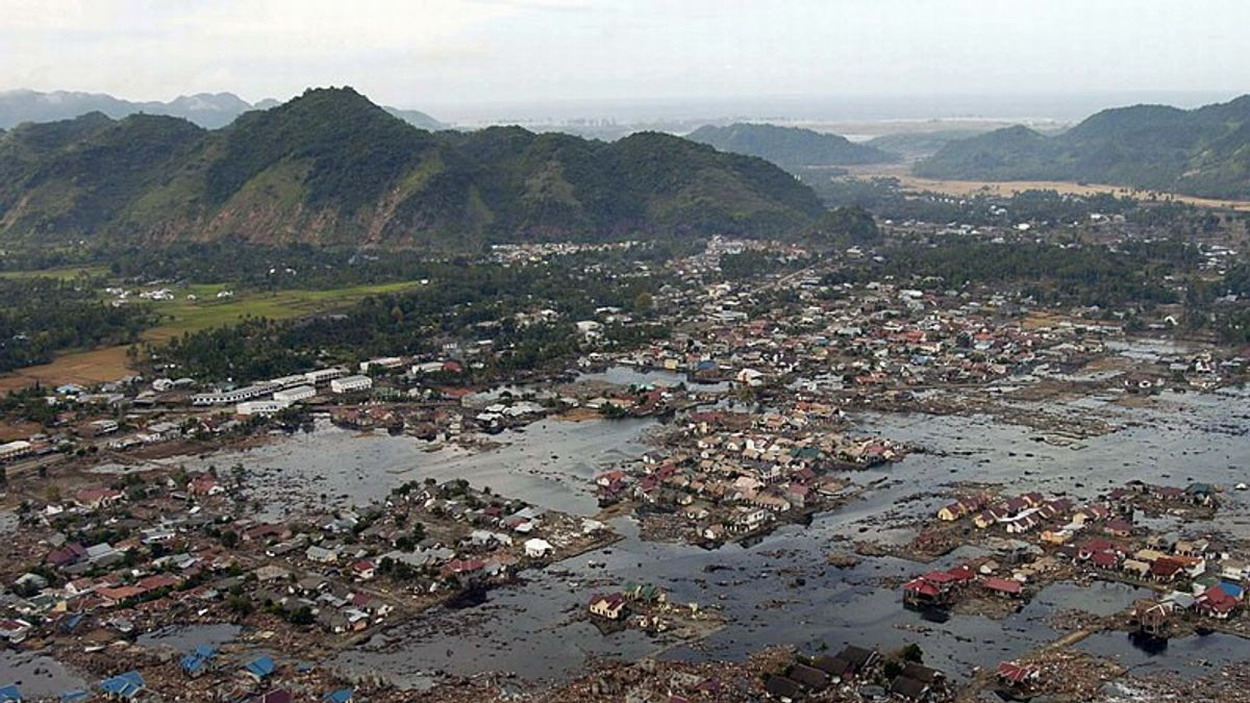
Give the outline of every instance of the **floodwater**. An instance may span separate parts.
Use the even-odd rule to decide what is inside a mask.
[[[848,551],[856,538],[902,543],[914,536],[914,520],[929,516],[948,499],[940,495],[952,483],[970,481],[1006,484],[1014,491],[1040,490],[1085,499],[1132,479],[1181,485],[1194,480],[1229,486],[1245,479],[1250,460],[1250,393],[1229,390],[1215,394],[1161,394],[1142,407],[1118,405],[1119,393],[1109,392],[1071,402],[1019,405],[1049,412],[1102,416],[1120,429],[1110,434],[1083,440],[1077,448],[1040,442],[1043,432],[978,416],[863,413],[851,416],[855,433],[876,434],[926,448],[899,463],[847,475],[866,490],[845,508],[815,517],[810,526],[785,526],[751,546],[728,545],[713,551],[685,545],[641,542],[630,518],[613,523],[626,539],[608,548],[524,575],[528,582],[490,592],[484,604],[457,610],[439,610],[421,621],[398,626],[326,663],[337,668],[378,673],[405,687],[427,687],[439,671],[466,675],[488,670],[512,671],[531,680],[555,680],[577,671],[589,656],[636,658],[651,653],[675,659],[742,658],[766,645],[793,645],[811,653],[852,643],[889,649],[916,642],[929,663],[959,678],[1063,636],[1050,626],[1051,615],[1074,607],[1103,615],[1123,610],[1143,593],[1127,586],[1054,584],[1003,622],[976,616],[954,616],[941,621],[902,608],[896,582],[933,567],[892,558],[867,558],[844,570],[826,565],[828,553]],[[262,487],[254,493],[269,515],[279,515],[285,502],[338,506],[376,501],[407,480],[459,478],[544,507],[590,516],[597,511],[590,478],[605,468],[643,454],[655,420],[565,422],[545,420],[494,437],[503,446],[474,454],[454,447],[427,452],[429,444],[412,438],[344,431],[321,422],[315,430],[253,449],[178,460],[189,468],[243,464]],[[727,625],[701,642],[687,645],[634,632],[603,634],[579,617],[592,593],[618,588],[625,581],[651,582],[668,590],[672,600],[721,608]],[[1228,637],[1179,639],[1162,654],[1147,655],[1119,632],[1089,638],[1083,648],[1147,665],[1195,671],[1195,660],[1250,659],[1250,642]],[[1250,538],[1250,510],[1244,493],[1229,492],[1215,528]],[[589,379],[623,383],[665,383],[677,375],[616,368]],[[963,548],[934,565],[946,566],[977,551]]]
[[[1164,640],[1142,638],[1134,633],[1116,632],[1096,633],[1077,645],[1078,649],[1115,660],[1139,676],[1164,672],[1192,676],[1207,676],[1229,664],[1250,659],[1250,642],[1234,635],[1216,633]]]
[[[895,465],[849,475],[857,484],[873,484],[862,497],[840,510],[817,517],[809,527],[786,526],[753,546],[727,545],[713,552],[684,545],[643,543],[629,519],[614,523],[627,539],[606,550],[581,556],[551,568],[569,573],[532,573],[528,583],[491,593],[486,604],[465,610],[440,612],[432,621],[389,632],[384,646],[377,642],[344,655],[334,664],[390,672],[401,685],[418,685],[436,670],[468,675],[486,669],[510,670],[529,678],[548,679],[569,673],[586,654],[635,658],[649,649],[677,659],[739,658],[768,645],[793,645],[811,652],[853,643],[887,649],[914,642],[922,647],[927,662],[959,678],[1063,636],[1050,625],[1052,615],[1072,608],[1103,615],[1124,611],[1146,591],[1118,584],[1054,584],[1002,622],[978,616],[954,616],[939,623],[901,607],[898,589],[883,586],[883,580],[906,578],[931,567],[892,558],[869,558],[844,571],[825,565],[825,557],[869,533],[880,541],[905,541],[915,534],[906,521],[931,514],[947,499],[927,495],[959,480],[1004,483],[1019,491],[1035,489],[1087,499],[1133,478],[1176,484],[1198,479],[1228,486],[1242,479],[1250,459],[1249,423],[1244,394],[1234,392],[1217,395],[1165,394],[1147,409],[1113,405],[1114,393],[1097,404],[1121,430],[1085,441],[1082,450],[1038,442],[1039,431],[980,417],[867,414],[855,418],[857,432],[874,433],[928,448]],[[651,582],[666,588],[673,600],[720,607],[728,624],[703,641],[690,646],[628,633],[605,636],[573,617],[593,593],[631,580]],[[1197,659],[1250,659],[1250,642],[1227,637],[1177,641],[1162,656],[1177,670],[1200,670]],[[1244,494],[1228,493],[1217,526],[1248,535]],[[1123,657],[1146,656],[1119,632],[1089,639],[1088,650]],[[967,548],[935,564],[942,567],[976,551]],[[543,429],[527,431],[527,440],[544,441]]]
[[[65,691],[87,688],[87,682],[83,678],[52,658],[36,652],[24,652],[0,649],[0,685],[16,684],[27,700],[54,699]]]
[[[612,366],[601,372],[579,374],[576,380],[580,382],[595,382],[613,384],[623,386],[657,386],[674,387],[683,383],[688,383],[688,378],[686,374],[660,370],[640,369],[627,366]],[[718,384],[700,384],[689,386],[699,390],[707,390],[716,388]]]
[[[204,458],[181,458],[176,462],[195,471],[214,465],[221,471],[238,463],[247,468],[255,497],[264,507],[262,514],[275,518],[295,500],[311,505],[339,507],[358,506],[384,499],[394,487],[409,481],[431,478],[441,481],[463,478],[480,487],[489,487],[497,494],[526,501],[541,507],[589,516],[599,511],[591,479],[603,469],[647,451],[646,432],[659,423],[651,419],[577,422],[543,419],[520,431],[506,431],[491,438],[502,446],[475,453],[455,447],[424,451],[432,445],[422,440],[379,432],[357,433],[320,421],[315,432],[298,434],[253,449],[216,453]]]
[[[139,636],[136,641],[139,645],[147,647],[164,647],[182,653],[189,652],[200,646],[220,647],[233,641],[242,630],[241,626],[226,623],[201,625],[177,625],[164,627]]]
[[[16,531],[19,526],[19,520],[18,516],[15,512],[8,510],[0,510],[0,537]]]

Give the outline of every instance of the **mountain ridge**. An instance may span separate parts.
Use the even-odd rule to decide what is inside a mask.
[[[736,123],[726,126],[704,125],[685,137],[691,140],[707,144],[719,150],[763,158],[790,170],[821,167],[870,164],[896,161],[898,157],[873,146],[854,143],[844,137],[801,128],[751,123]]]
[[[154,101],[131,101],[104,93],[93,93],[78,91],[59,91],[43,92],[26,89],[0,91],[0,129],[8,129],[25,122],[39,123],[72,119],[93,112],[99,112],[113,119],[120,119],[138,113],[181,117],[207,129],[222,128],[247,111],[269,109],[282,103],[272,99],[265,99],[252,104],[232,93],[226,92],[181,95],[168,102]],[[386,110],[417,127],[433,131],[449,127],[419,110],[385,107]]]
[[[536,134],[517,127],[496,127],[474,132],[431,132],[413,127],[349,88],[315,89],[269,110],[247,112],[225,128],[209,131],[176,116],[132,115],[117,121],[95,112],[69,121],[22,125],[0,136],[0,242],[35,243],[86,239],[153,242],[224,239],[267,244],[290,243],[444,247],[551,238],[594,238],[642,232],[670,236],[692,233],[773,236],[808,227],[824,211],[813,192],[790,175],[762,159],[725,153],[672,135],[643,132],[609,144],[560,134]]]
[[[1049,137],[1019,125],[951,142],[917,165],[913,172],[922,177],[973,180],[1044,180],[1096,182],[1213,198],[1242,199],[1250,197],[1250,94],[1229,101],[1187,110],[1161,105],[1138,105],[1101,110],[1065,132]]]

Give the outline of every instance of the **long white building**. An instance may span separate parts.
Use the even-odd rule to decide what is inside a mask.
[[[333,393],[340,394],[355,391],[371,389],[373,382],[370,377],[357,375],[344,378],[336,379],[331,381],[330,386]]]
[[[290,404],[311,398],[316,396],[316,391],[314,387],[307,385],[303,385],[292,388],[278,391],[273,394],[273,400],[279,402]]]

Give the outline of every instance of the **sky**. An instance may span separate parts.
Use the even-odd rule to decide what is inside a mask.
[[[1151,94],[1190,91],[1235,95],[1250,91],[1250,60],[1245,51],[1250,2],[1241,0],[708,0],[0,0],[0,89],[101,91],[132,100],[168,100],[181,94],[228,91],[250,100],[291,97],[309,86],[350,85],[380,103],[437,111],[465,112],[469,107],[626,101],[729,100],[780,97],[796,100],[845,96]]]

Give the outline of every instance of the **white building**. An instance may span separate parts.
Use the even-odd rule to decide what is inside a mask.
[[[33,450],[33,446],[29,441],[19,440],[0,445],[0,461],[4,461],[21,457],[29,453]]]
[[[314,387],[307,385],[303,385],[297,387],[278,391],[273,394],[273,400],[288,405],[304,400],[315,397],[316,391]]]
[[[218,405],[226,405],[234,403],[240,403],[266,394],[271,391],[267,386],[253,385],[233,390],[214,393],[192,395],[192,404],[197,406]]]
[[[236,413],[240,415],[267,415],[276,413],[286,408],[287,404],[280,402],[271,400],[267,401],[248,401],[237,404],[236,409]]]
[[[372,378],[365,376],[350,376],[350,377],[335,379],[330,382],[331,391],[337,394],[370,389],[373,384]]]
[[[305,378],[308,383],[314,385],[322,384],[344,376],[348,373],[344,369],[335,367],[336,368],[319,369],[305,374]]]
[[[307,374],[300,374],[290,375],[276,378],[269,380],[266,385],[278,389],[287,389],[308,384]]]
[[[359,363],[359,368],[361,373],[366,373],[371,368],[375,366],[387,369],[392,369],[400,367],[405,363],[403,359],[398,357],[384,357],[380,358],[376,358]]]
[[[527,557],[534,558],[543,558],[548,556],[554,551],[554,547],[548,541],[538,538],[533,538],[528,540],[524,543],[524,547]]]

